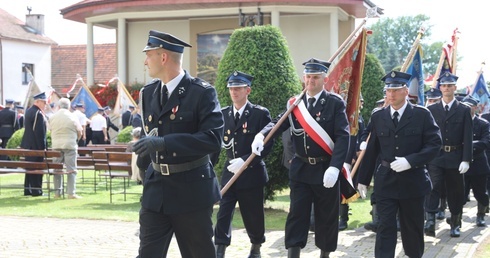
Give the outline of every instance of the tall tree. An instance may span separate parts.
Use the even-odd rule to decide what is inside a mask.
[[[430,40],[432,26],[429,23],[430,17],[421,14],[414,16],[403,16],[395,18],[381,18],[369,28],[373,31],[373,35],[368,39],[368,53],[373,53],[380,61],[385,71],[393,70],[396,67],[402,65],[410,50],[420,28],[422,27],[426,30],[421,40],[423,52],[423,61],[424,71],[431,74],[436,69],[439,59],[443,42],[426,43]]]

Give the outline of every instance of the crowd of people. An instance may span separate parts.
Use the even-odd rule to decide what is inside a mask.
[[[206,81],[191,75],[181,67],[184,49],[192,46],[168,33],[151,30],[145,48],[145,64],[153,81],[141,90],[140,109],[132,106],[122,116],[122,125],[135,127],[128,149],[138,156],[133,165],[142,171],[135,176],[144,184],[141,201],[139,257],[166,257],[171,239],[176,237],[182,257],[225,257],[226,249],[231,243],[233,215],[238,204],[251,245],[248,257],[261,258],[260,247],[265,242],[264,187],[269,180],[264,160],[270,152],[277,136],[282,136],[284,147],[284,165],[289,169],[290,207],[285,226],[284,246],[288,251],[288,258],[300,257],[301,249],[307,245],[308,231],[314,231],[320,257],[329,257],[337,248],[339,231],[348,228],[349,206],[342,203],[343,169],[350,169],[355,162],[361,163],[354,182],[362,198],[366,198],[373,177],[374,181],[371,198],[373,220],[364,226],[376,232],[375,257],[394,257],[399,230],[405,254],[410,257],[422,257],[424,250],[424,236],[436,237],[436,219],[446,219],[450,227],[450,237],[460,237],[463,209],[471,189],[478,203],[477,226],[486,226],[485,217],[489,207],[488,158],[490,143],[489,114],[477,114],[478,100],[470,96],[458,97],[456,93],[457,76],[446,72],[438,78],[439,87],[426,92],[428,101],[425,107],[411,103],[407,85],[412,75],[392,70],[383,77],[385,97],[377,103],[367,124],[359,117],[360,130],[357,136],[350,135],[345,102],[339,95],[325,90],[330,63],[316,58],[305,61],[303,75],[304,91],[287,102],[288,109],[273,120],[267,108],[248,101],[254,76],[244,71],[234,71],[228,76],[227,87],[232,101],[231,105],[221,108],[215,88]],[[89,143],[100,144],[109,142],[108,128],[120,129],[111,124],[103,107],[90,121],[84,114],[83,103],[76,103],[74,112],[70,112],[70,100],[61,98],[56,113],[49,118],[49,128],[52,132],[53,148],[62,151],[61,161],[76,175],[76,149]],[[26,130],[20,147],[32,149],[45,149],[46,119],[43,112],[47,97],[42,93],[35,96],[34,105],[27,110],[23,122]],[[0,136],[4,143],[20,125],[17,116],[9,111],[13,102],[7,100],[7,109],[0,111]],[[38,196],[43,193],[39,189],[40,179],[34,176],[26,177],[26,195]],[[226,157],[219,182],[213,168],[223,147]],[[81,198],[76,194],[75,177],[68,177],[68,191],[70,198]],[[219,203],[215,226],[212,221],[213,205]],[[225,189],[231,180],[232,184],[222,195],[220,189]],[[445,217],[446,206],[451,214]],[[60,188],[59,178],[54,183]],[[362,96],[359,107],[363,106]]]

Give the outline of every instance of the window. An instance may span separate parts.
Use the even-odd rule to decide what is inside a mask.
[[[216,79],[217,73],[218,64],[228,44],[231,35],[231,31],[217,31],[212,33],[202,34],[198,34],[198,55],[197,59],[198,65],[198,72],[197,76],[205,80],[213,85]]]
[[[34,64],[30,64],[24,63],[22,65],[22,84],[25,85],[29,84],[29,83],[31,79],[34,75]]]

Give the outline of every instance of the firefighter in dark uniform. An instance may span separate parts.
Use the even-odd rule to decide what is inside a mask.
[[[295,155],[291,163],[289,172],[290,200],[290,211],[287,218],[285,233],[285,246],[288,250],[288,257],[299,257],[301,249],[306,246],[310,221],[311,204],[314,203],[315,223],[315,244],[321,251],[320,257],[326,257],[337,248],[340,196],[339,173],[343,166],[348,151],[350,134],[348,122],[345,111],[345,103],[339,95],[324,91],[324,85],[329,79],[325,76],[331,63],[313,58],[304,63],[304,79],[306,92],[297,108],[297,113],[289,115],[289,123],[282,123],[271,139],[279,135],[291,127],[293,144],[295,148]],[[258,155],[263,148],[263,139],[271,130],[278,120],[278,118],[268,125],[256,136],[252,145],[252,151]],[[335,145],[331,154],[319,144],[328,145],[325,141],[317,142],[310,137],[311,133],[329,138]],[[307,123],[302,122],[306,127],[302,126],[299,121],[304,119]]]
[[[489,122],[475,114],[478,107],[479,100],[469,95],[463,98],[462,103],[469,105],[471,108],[471,114],[473,118],[473,158],[468,171],[464,174],[465,182],[465,196],[468,196],[471,188],[473,190],[473,194],[478,203],[477,212],[476,224],[478,227],[482,227],[486,226],[485,217],[485,213],[487,212],[489,205],[489,198],[486,192],[486,186],[487,178],[490,174],[490,168],[487,159],[486,150],[490,148],[490,126]]]
[[[47,98],[44,92],[34,96],[34,104],[29,108],[27,110],[25,114],[25,131],[20,146],[21,148],[35,150],[43,150],[47,149],[46,134],[46,123],[44,113],[47,101]],[[24,195],[39,196],[43,195],[42,188],[42,182],[43,174],[25,174],[24,191]],[[43,161],[44,157],[25,157],[26,161]]]
[[[113,123],[112,122],[110,117],[108,113],[112,109],[108,106],[105,106],[103,116],[105,117],[106,121],[107,128],[106,126],[107,134],[107,136],[108,140],[104,143],[109,144],[111,144],[111,138],[109,133],[109,129],[112,128],[114,131],[119,132],[119,128]]]
[[[407,101],[408,92],[407,83],[412,75],[405,73],[393,71],[382,78],[386,85],[386,100],[389,106],[375,110],[371,117],[371,135],[367,144],[365,155],[360,168],[358,190],[364,195],[374,173],[376,173],[374,184],[376,188],[376,206],[379,217],[379,222],[376,233],[375,257],[394,257],[397,240],[397,211],[400,221],[400,228],[403,246],[406,257],[422,257],[424,250],[424,199],[431,189],[431,183],[425,166],[437,153],[441,146],[441,139],[440,132],[430,112],[424,107],[412,104]],[[379,167],[375,169],[378,155],[381,161]]]
[[[133,105],[129,105],[129,109],[125,111],[122,115],[121,121],[122,123],[122,128],[124,128],[128,126],[131,126],[132,122],[131,120],[135,107]]]
[[[17,116],[19,125],[19,129],[23,128],[24,124],[24,107],[20,105],[17,105],[16,108],[17,112]]]
[[[464,179],[463,174],[468,171],[472,157],[473,126],[470,109],[467,105],[462,105],[459,101],[455,99],[456,83],[458,77],[448,72],[446,72],[438,78],[442,95],[440,103],[434,104],[427,107],[431,112],[441,132],[443,144],[436,157],[429,163],[428,168],[433,186],[432,191],[427,195],[425,207],[427,214],[427,219],[425,227],[425,234],[429,236],[435,236],[435,215],[438,211],[439,205],[441,184],[445,184],[446,188],[447,201],[451,217],[449,221],[451,226],[450,233],[450,237],[460,237],[460,232],[463,206],[465,202],[464,189]]]
[[[140,258],[157,257],[166,257],[169,245],[173,235],[176,237],[182,257],[186,258],[209,257],[216,257],[215,247],[212,239],[213,235],[212,213],[214,204],[220,199],[219,185],[208,155],[220,151],[222,143],[224,122],[215,88],[201,79],[192,77],[181,68],[184,48],[190,45],[167,33],[151,30],[147,45],[143,50],[146,54],[145,64],[151,77],[156,79],[142,89],[140,95],[140,102],[143,119],[143,128],[147,136],[134,144],[133,150],[136,154],[144,156],[150,155],[152,161],[145,175],[139,222],[140,222],[140,243],[139,254]]]
[[[236,203],[238,202],[243,221],[252,246],[248,258],[260,258],[260,247],[265,241],[264,200],[264,187],[268,180],[267,172],[263,158],[272,150],[272,140],[266,147],[261,156],[256,156],[250,164],[222,197],[218,213],[214,239],[217,252],[217,258],[225,258],[225,248],[231,243],[231,225]],[[242,166],[251,154],[251,145],[255,135],[271,121],[270,113],[266,108],[248,102],[248,96],[251,92],[252,76],[236,70],[228,77],[227,84],[233,104],[222,110],[225,123],[224,132],[224,146],[227,158],[222,173],[221,184],[223,188],[233,176]]]
[[[19,129],[19,125],[16,113],[14,109],[14,100],[6,99],[5,102],[5,108],[0,111],[0,135],[1,143],[0,148],[6,148],[7,143],[10,138],[15,131]],[[6,159],[6,157],[0,157],[2,159]]]

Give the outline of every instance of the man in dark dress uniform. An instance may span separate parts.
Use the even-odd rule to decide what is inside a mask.
[[[222,197],[217,215],[217,223],[215,229],[215,241],[217,252],[217,258],[225,258],[225,248],[231,243],[231,226],[236,204],[238,202],[246,230],[252,244],[249,258],[259,258],[261,244],[265,242],[264,197],[264,187],[268,179],[267,171],[263,159],[272,149],[272,141],[266,145],[266,150],[262,152],[262,156],[256,156],[254,159]],[[269,111],[264,107],[252,104],[248,100],[248,96],[251,92],[252,76],[243,72],[235,71],[229,76],[227,85],[234,105],[226,107],[222,111],[225,123],[224,132],[224,147],[226,151],[227,160],[224,165],[221,182],[223,188],[233,176],[240,169],[251,154],[251,145],[255,135],[271,121]]]
[[[394,257],[397,240],[397,212],[399,216],[401,236],[405,255],[409,257],[422,257],[424,250],[424,198],[431,188],[431,183],[425,166],[437,153],[441,146],[441,138],[439,130],[431,114],[426,108],[412,104],[407,101],[408,92],[407,83],[412,75],[401,72],[393,71],[382,78],[385,83],[387,106],[374,111],[371,117],[371,135],[367,144],[365,155],[360,168],[358,189],[361,193],[365,193],[373,174],[377,173],[374,180],[376,200],[376,206],[379,217],[379,222],[376,233],[375,257]],[[375,169],[379,155],[381,165]]]
[[[463,206],[465,202],[464,189],[464,179],[463,174],[468,171],[472,157],[473,126],[470,109],[467,105],[463,105],[455,98],[456,84],[458,77],[448,72],[446,72],[438,78],[442,94],[442,98],[440,102],[427,107],[431,112],[441,132],[443,144],[436,157],[429,163],[428,168],[433,187],[432,191],[427,195],[425,206],[427,214],[427,219],[425,227],[425,233],[429,236],[435,236],[435,214],[438,212],[440,197],[441,184],[445,184],[448,207],[451,214],[450,223],[451,227],[450,232],[450,237],[460,237],[460,231]]]
[[[150,155],[152,162],[145,175],[140,215],[140,243],[139,254],[140,258],[157,257],[166,257],[170,242],[174,233],[177,240],[182,258],[215,257],[216,253],[213,241],[213,227],[212,220],[213,206],[220,198],[219,185],[208,155],[220,151],[222,142],[224,121],[215,88],[201,79],[192,77],[182,69],[183,48],[191,46],[168,33],[150,30],[147,46],[143,50],[146,54],[145,64],[148,68],[149,75],[156,79],[142,89],[140,94],[144,129],[147,136],[134,144],[133,151],[140,156]]]
[[[488,121],[477,116],[476,113],[479,101],[470,95],[463,98],[462,103],[469,105],[471,108],[471,114],[473,118],[473,158],[468,171],[464,174],[465,182],[465,196],[468,196],[471,188],[473,190],[473,194],[478,203],[476,223],[477,227],[482,227],[486,226],[485,217],[485,213],[487,212],[489,205],[489,198],[486,192],[486,188],[487,178],[490,174],[490,169],[485,151],[490,148],[490,125]]]
[[[14,100],[6,99],[5,102],[5,108],[0,111],[0,135],[1,143],[0,148],[6,148],[7,143],[10,138],[15,131],[19,129],[19,125],[16,112],[14,110]],[[6,157],[0,156],[0,159],[6,159]]]
[[[133,105],[129,105],[129,109],[125,111],[122,115],[122,127],[124,128],[128,126],[131,126],[132,118],[131,120],[135,107]]]
[[[104,111],[103,116],[105,117],[107,126],[107,135],[108,141],[107,139],[106,144],[111,144],[111,138],[109,133],[109,129],[111,128],[118,133],[119,129],[114,123],[113,124],[110,117],[108,113],[112,110],[109,108],[111,107],[107,106],[105,108],[104,106]]]
[[[19,125],[19,129],[22,128],[23,128],[24,124],[24,107],[20,105],[17,105],[16,107],[17,113],[17,117]]]
[[[44,110],[46,106],[47,99],[45,93],[43,92],[34,96],[34,104],[26,111],[25,118],[25,131],[20,146],[25,149],[40,150],[44,150],[47,148],[46,137],[46,126],[44,114]],[[43,174],[25,174],[24,191],[24,195],[40,196],[43,194],[42,189],[42,184]],[[45,157],[25,157],[26,161],[43,161]]]
[[[343,99],[337,94],[330,93],[324,90],[324,85],[329,79],[325,76],[331,63],[313,58],[305,62],[304,77],[306,93],[289,118],[289,123],[282,123],[271,139],[279,135],[291,127],[293,141],[295,149],[295,156],[291,162],[289,174],[290,184],[290,211],[286,222],[285,239],[285,246],[288,250],[288,258],[300,257],[300,250],[306,246],[310,221],[311,204],[314,203],[315,221],[315,244],[321,251],[320,257],[326,257],[337,248],[340,197],[339,178],[339,173],[343,166],[349,145],[350,132]],[[258,155],[263,149],[263,139],[271,130],[278,120],[278,118],[268,125],[256,136],[252,145],[252,151]],[[321,137],[311,137],[317,135]]]

